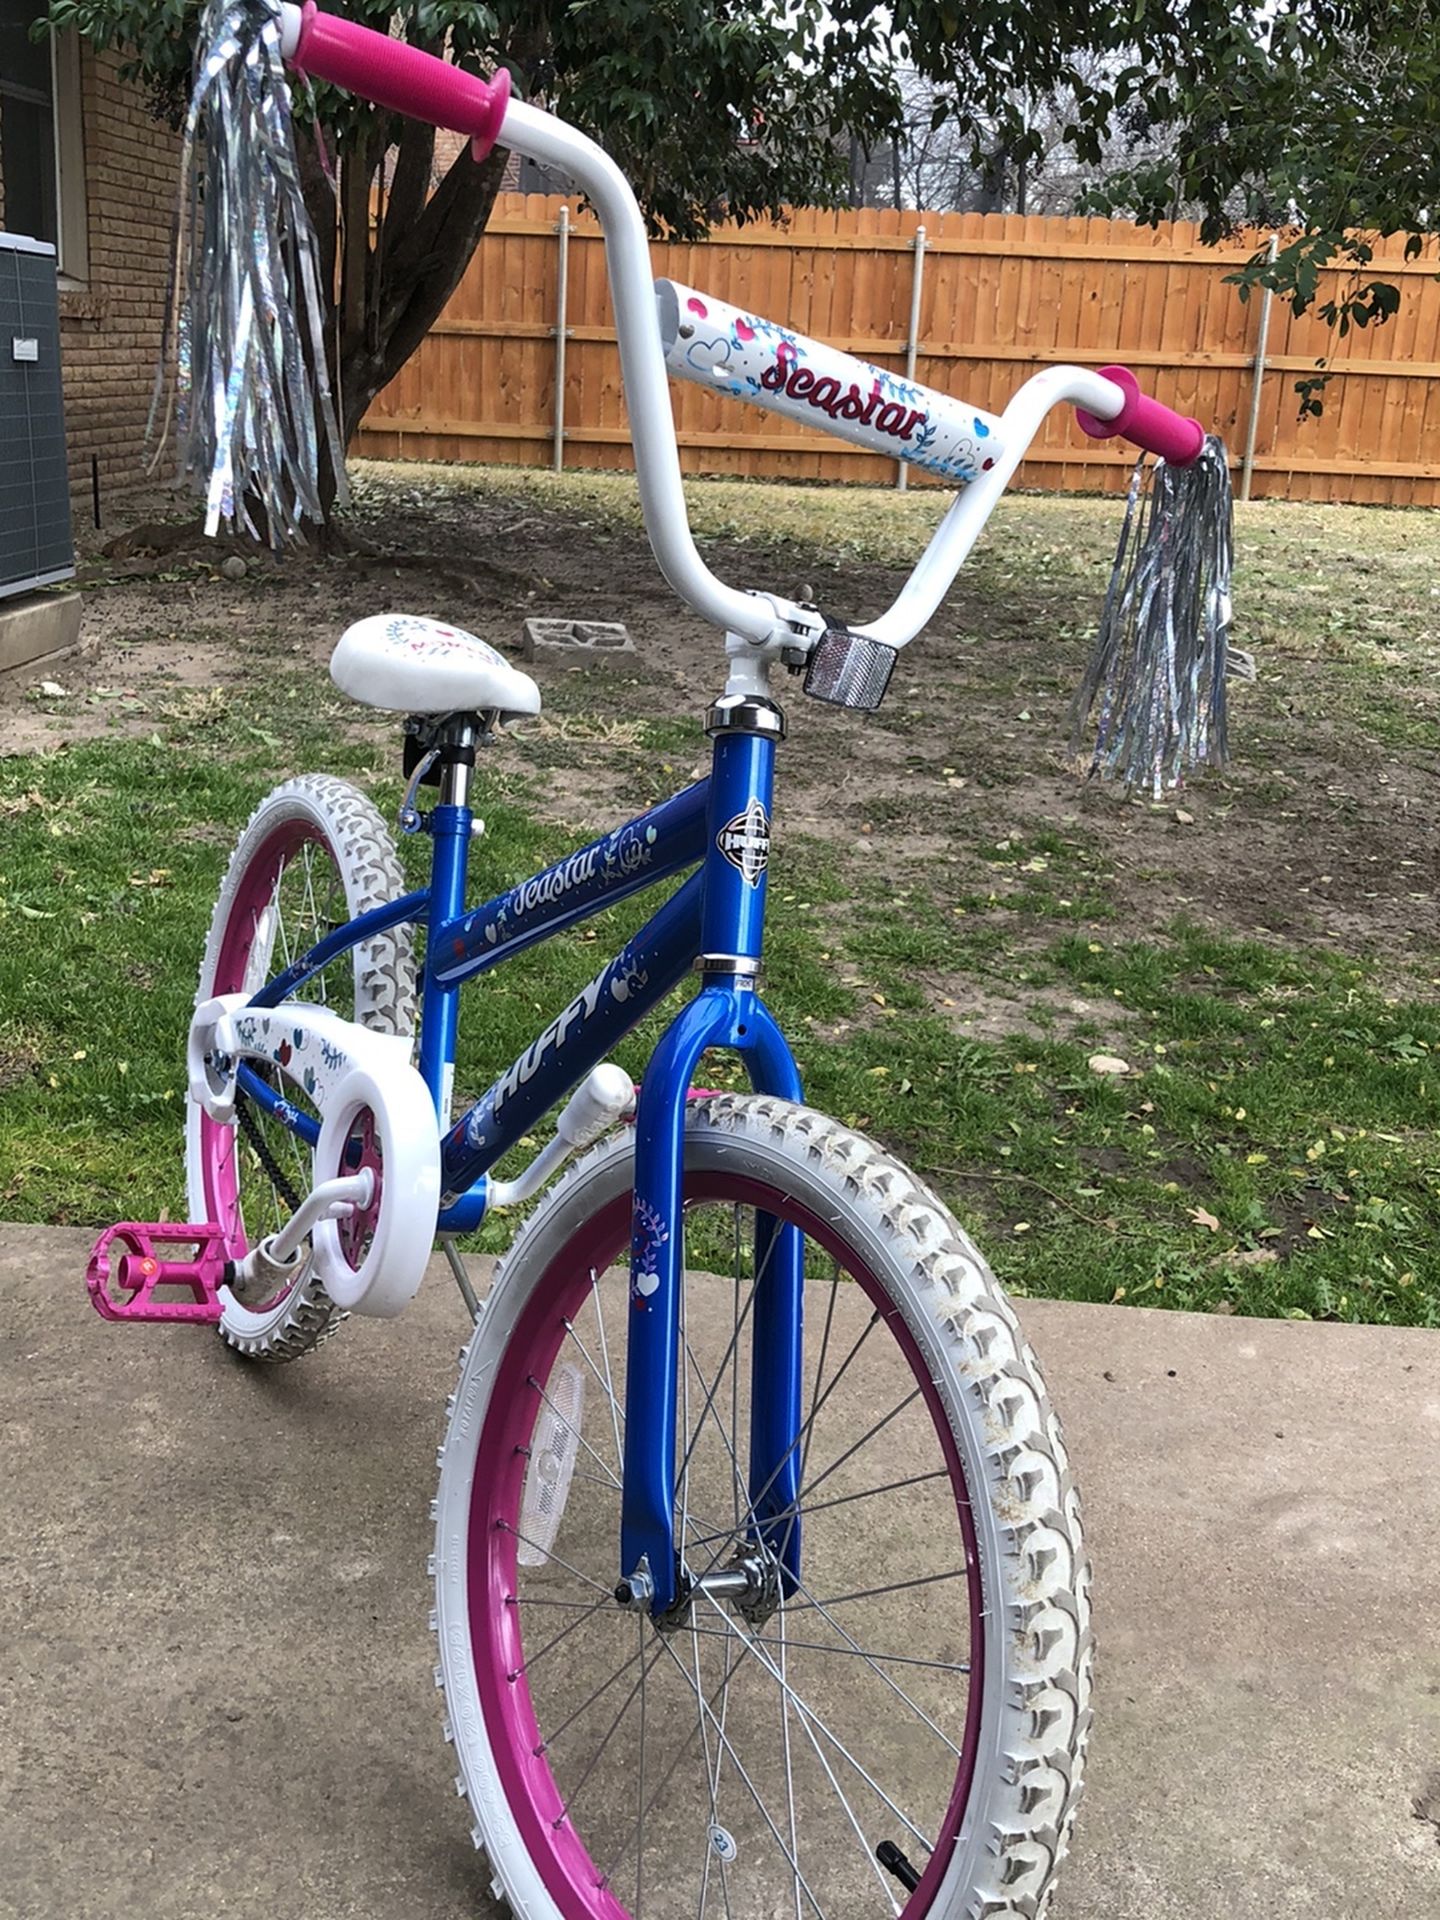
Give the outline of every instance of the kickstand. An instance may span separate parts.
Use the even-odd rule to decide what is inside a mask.
[[[455,1247],[453,1239],[447,1237],[442,1240],[444,1252],[473,1323],[478,1323],[481,1308],[470,1281],[463,1258]]]

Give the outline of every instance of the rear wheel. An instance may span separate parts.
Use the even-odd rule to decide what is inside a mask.
[[[236,845],[216,900],[200,975],[197,1002],[221,993],[254,992],[334,928],[404,892],[394,841],[371,801],[349,784],[330,776],[302,776],[274,789],[257,807]],[[219,1124],[192,1103],[187,1118],[187,1182],[191,1219],[221,1224],[235,1256],[284,1224],[312,1186],[309,1150],[301,1139],[241,1092],[235,1125]],[[416,1015],[411,929],[402,927],[364,942],[336,959],[303,987],[303,997],[381,1032],[409,1035]],[[239,1301],[227,1309],[218,1329],[229,1344],[256,1360],[287,1361],[314,1349],[345,1318],[306,1266],[272,1297]],[[303,1093],[275,1067],[266,1076],[296,1106],[305,1109]]]
[[[435,1561],[440,1666],[460,1775],[497,1893],[529,1920],[656,1920],[683,1913],[735,1920],[1033,1917],[1044,1912],[1077,1804],[1089,1717],[1089,1575],[1063,1442],[1031,1352],[982,1259],[938,1200],[868,1141],[808,1110],[774,1099],[727,1096],[695,1104],[687,1119],[675,1537],[687,1570],[712,1581],[663,1624],[616,1605],[628,1283],[633,1144],[617,1136],[569,1171],[525,1224],[500,1271],[465,1359],[442,1454]],[[797,1227],[806,1238],[800,1586],[785,1598],[748,1525],[749,1345],[758,1212]]]

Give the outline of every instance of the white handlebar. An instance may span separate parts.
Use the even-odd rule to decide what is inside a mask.
[[[728,586],[712,573],[697,552],[688,522],[670,394],[655,307],[648,237],[633,191],[618,167],[595,142],[553,116],[512,100],[502,123],[500,142],[526,156],[570,174],[595,206],[602,226],[642,508],[652,547],[665,578],[694,611],[718,626],[758,642],[770,637],[776,613],[767,601]]]
[[[633,190],[617,166],[595,142],[553,116],[513,100],[506,110],[499,140],[523,155],[560,169],[574,179],[596,207],[602,226],[642,507],[653,551],[666,579],[694,611],[725,629],[758,643],[772,639],[786,603],[738,591],[715,577],[696,550],[685,504],[670,391],[646,230]],[[932,617],[1047,414],[1057,405],[1074,404],[1105,420],[1117,418],[1127,402],[1122,388],[1092,371],[1065,365],[1044,370],[1022,385],[999,418],[999,458],[958,494],[889,611],[857,631],[898,648],[912,639]]]
[[[632,189],[614,162],[595,142],[554,116],[509,98],[509,79],[503,71],[488,83],[421,50],[317,9],[312,0],[302,8],[285,1],[280,10],[281,51],[304,70],[404,112],[472,133],[478,155],[498,143],[570,175],[594,204],[602,226],[642,509],[654,554],[668,582],[695,612],[741,640],[771,646],[816,631],[816,615],[778,597],[738,591],[719,579],[700,558],[689,526],[647,232]],[[969,424],[959,418],[958,402],[928,395],[937,435],[949,435],[944,456],[924,461],[953,476],[975,466],[979,476],[954,500],[907,583],[887,613],[859,632],[897,648],[910,640],[932,615],[1050,408],[1067,402],[1085,409],[1097,426],[1142,412],[1168,414],[1099,374],[1062,366],[1038,374],[1019,390],[998,420],[970,409]],[[860,379],[859,364],[811,342],[806,349],[824,363],[820,388]],[[857,423],[845,402],[815,423],[865,441],[873,422]],[[787,381],[783,400],[800,406],[804,398]],[[928,431],[930,415],[911,409],[911,419]],[[989,435],[995,445],[977,455],[974,442]],[[869,369],[879,384],[892,378]]]

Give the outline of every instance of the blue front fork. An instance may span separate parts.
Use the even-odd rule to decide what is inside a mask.
[[[781,1032],[753,986],[763,941],[776,733],[723,730],[715,740],[706,843],[701,960],[705,983],[664,1034],[646,1069],[637,1110],[621,1547],[622,1571],[658,1616],[682,1597],[684,1543],[675,1537],[677,1381],[689,1358],[680,1351],[683,1250],[682,1174],[686,1099],[699,1058],[710,1047],[741,1052],[754,1090],[796,1101],[802,1096],[798,1070]],[[751,1310],[751,1420],[747,1535],[779,1561],[782,1591],[794,1591],[800,1562],[799,1488],[802,1346],[803,1235],[764,1213],[756,1213],[755,1286]]]

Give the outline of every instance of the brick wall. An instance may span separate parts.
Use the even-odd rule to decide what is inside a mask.
[[[144,482],[145,430],[160,344],[169,270],[179,162],[179,139],[149,114],[142,91],[120,80],[118,55],[82,53],[81,82],[88,240],[88,282],[61,293],[61,334],[72,484],[89,490],[92,458],[99,459],[102,495]]]

